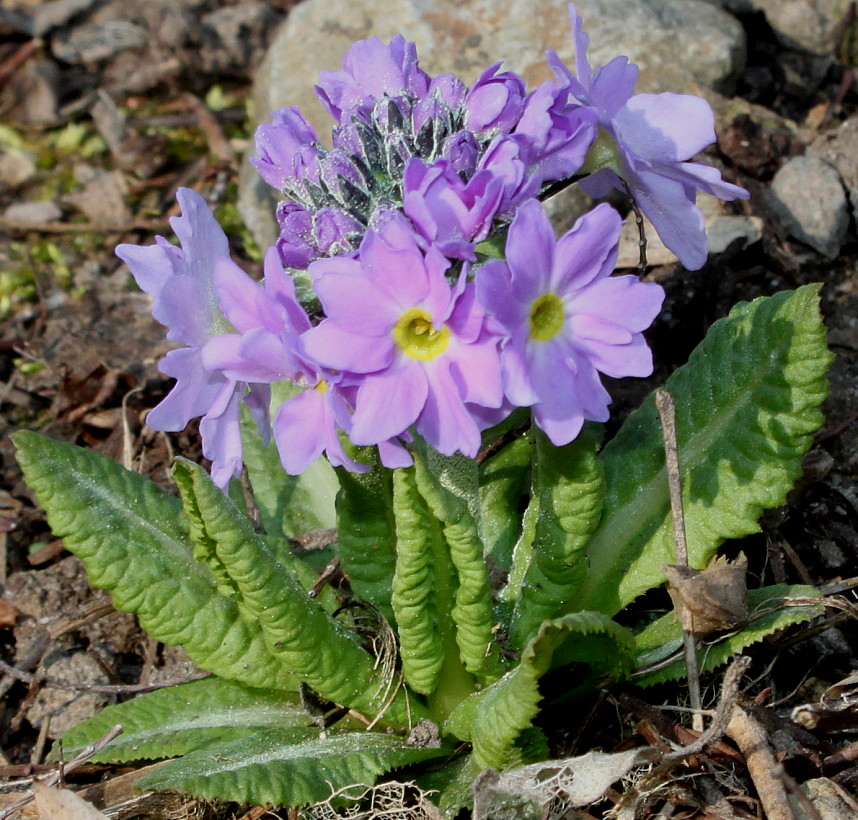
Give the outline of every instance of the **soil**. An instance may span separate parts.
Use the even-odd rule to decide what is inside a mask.
[[[106,595],[89,587],[81,566],[51,534],[18,470],[8,433],[24,427],[95,449],[169,487],[168,464],[175,453],[199,459],[199,439],[194,426],[179,434],[156,433],[143,425],[145,414],[171,386],[157,371],[157,360],[168,348],[143,296],[111,250],[118,243],[149,244],[156,233],[166,233],[178,185],[203,192],[230,236],[234,257],[248,272],[259,273],[261,255],[235,213],[238,159],[252,135],[245,108],[255,62],[292,1],[249,4],[209,0],[177,4],[171,27],[159,26],[168,2],[61,3],[70,10],[66,22],[37,36],[5,7],[0,7],[0,214],[0,332],[0,655],[22,674],[0,674],[0,781],[14,782],[41,761],[50,740],[110,702],[132,696],[122,686],[189,679],[195,672],[180,651],[150,642],[131,616],[113,611]],[[609,385],[616,398],[613,426],[685,359],[712,323],[738,302],[811,282],[823,282],[823,308],[834,354],[826,420],[808,457],[805,476],[785,507],[767,516],[762,534],[725,547],[728,554],[746,553],[753,583],[810,583],[850,605],[858,579],[858,325],[858,245],[853,221],[847,243],[832,261],[787,236],[765,203],[772,176],[787,159],[858,113],[858,69],[832,52],[822,73],[818,61],[781,50],[758,17],[747,17],[754,45],[738,93],[748,104],[740,115],[727,120],[709,159],[754,194],[742,212],[763,218],[763,240],[748,247],[732,246],[695,273],[670,264],[649,271],[668,291],[665,310],[648,335],[659,367],[651,379]],[[858,817],[858,716],[855,712],[858,625],[843,607],[754,648],[751,672],[757,715],[779,762],[795,784],[825,779]],[[594,705],[595,722],[567,716],[551,738],[556,755],[626,747],[667,737],[690,743],[682,719],[655,718],[651,704],[682,704],[686,696],[676,686],[642,690],[629,687]],[[726,740],[711,755],[736,760],[744,796],[719,806],[693,778],[677,782],[674,796],[685,817],[763,817],[759,798],[739,751]],[[155,34],[152,48],[111,52],[95,28],[120,21]],[[839,685],[837,701],[810,730],[790,720],[791,709],[813,703]],[[212,24],[212,15],[227,9],[244,16],[240,38]],[[14,213],[6,208],[21,202],[55,204],[55,211]],[[262,809],[230,807],[226,816],[262,817]],[[89,782],[115,772],[92,766],[80,777]],[[182,802],[143,816],[172,816]],[[48,688],[44,676],[67,681],[68,687]],[[221,808],[197,806],[198,816],[215,816]],[[44,4],[29,2],[21,7],[31,14]]]

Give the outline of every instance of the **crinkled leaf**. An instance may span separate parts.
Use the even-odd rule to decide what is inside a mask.
[[[518,505],[530,488],[530,474],[531,452],[528,436],[522,436],[506,446],[480,466],[480,499],[482,523],[482,535],[487,557],[494,565],[496,569],[506,573],[510,570],[513,550],[522,528],[522,515]]]
[[[392,486],[390,472],[381,468],[375,448],[362,448],[354,454],[362,463],[373,463],[374,468],[371,472],[363,474],[352,473],[343,468],[336,469],[340,487],[336,502],[338,537],[338,552],[342,569],[349,577],[353,593],[359,599],[374,604],[391,623],[395,623],[391,602],[391,584],[396,558],[396,537],[392,509]]]
[[[393,680],[385,680],[375,667],[375,659],[360,646],[355,635],[327,614],[303,589],[294,577],[276,560],[263,539],[254,532],[251,524],[217,488],[203,468],[181,458],[174,466],[174,475],[195,531],[197,541],[207,541],[216,561],[235,587],[235,599],[241,611],[260,625],[263,637],[271,652],[301,679],[326,698],[375,717],[386,706],[386,718],[406,724],[408,714],[402,689],[388,704],[388,696],[394,685]]]
[[[511,631],[511,642],[514,648],[521,648],[538,629],[542,622],[575,608],[587,570],[584,548],[599,522],[604,498],[604,481],[602,468],[597,453],[602,431],[594,425],[587,425],[579,436],[567,446],[555,447],[541,431],[534,431],[534,458],[532,499],[537,504],[531,558],[519,596]]]
[[[746,626],[716,640],[706,640],[701,646],[698,654],[701,671],[710,671],[726,663],[749,646],[762,640],[766,637],[791,625],[807,621],[824,612],[821,597],[815,587],[800,585],[774,585],[748,591],[749,620]],[[681,652],[683,641],[681,627],[673,612],[669,612],[648,626],[636,637],[638,670],[634,674],[635,684],[646,686],[683,677],[687,672]],[[793,605],[788,601],[795,598],[820,598],[820,605],[805,603]]]
[[[475,461],[461,456],[444,457],[426,446],[423,441],[416,441],[413,453],[416,483],[432,514],[442,523],[444,537],[458,579],[451,614],[456,627],[456,639],[465,668],[485,681],[496,680],[502,670],[493,631],[495,620],[482,541],[478,530],[479,504],[477,467]]]
[[[397,559],[393,579],[392,604],[397,624],[403,675],[410,687],[421,694],[429,694],[435,688],[444,658],[443,640],[453,637],[442,633],[444,619],[438,613],[438,595],[448,598],[444,593],[452,583],[451,568],[446,560],[446,548],[439,523],[428,511],[426,504],[417,489],[413,470],[395,470],[393,507],[397,530]]]
[[[480,771],[470,753],[453,761],[442,768],[420,776],[417,782],[424,791],[434,791],[438,793],[434,799],[445,820],[454,820],[459,816],[462,809],[470,809],[473,804],[473,783]]]
[[[297,740],[294,730],[263,729],[251,736],[189,754],[145,776],[138,783],[140,788],[186,792],[205,798],[256,804],[269,803],[278,806],[298,806],[325,800],[335,790],[351,784],[373,785],[379,775],[388,771],[448,754],[447,750],[421,748],[408,745],[404,738],[376,733],[351,733],[320,737],[318,728],[303,739]]]
[[[759,531],[758,518],[765,509],[781,505],[801,470],[802,458],[822,420],[820,406],[828,391],[826,373],[831,360],[818,307],[818,286],[808,286],[736,306],[727,318],[717,321],[685,365],[672,375],[665,386],[674,398],[690,566],[704,567],[722,541]],[[602,453],[608,491],[602,523],[586,547],[590,568],[578,606],[614,614],[647,589],[663,583],[662,565],[675,562],[661,427],[652,395],[628,420]]]
[[[530,728],[537,713],[540,700],[539,680],[561,656],[564,663],[580,662],[588,664],[594,673],[618,678],[626,674],[634,661],[635,644],[632,633],[603,614],[594,612],[576,612],[544,623],[523,652],[518,666],[486,689],[469,697],[451,715],[446,725],[447,730],[459,738],[472,741],[475,763],[481,768],[502,768],[517,763],[515,745],[520,735]]]
[[[179,756],[215,743],[224,743],[267,729],[308,728],[311,724],[311,718],[298,702],[298,696],[280,691],[253,689],[213,677],[144,694],[124,703],[106,707],[97,715],[71,729],[63,735],[63,755],[68,759],[101,738],[116,724],[122,725],[124,731],[92,759],[99,761],[122,762]]]
[[[193,545],[179,499],[162,491],[152,482],[97,453],[28,432],[19,432],[13,437],[18,450],[18,459],[27,481],[45,510],[52,530],[85,565],[91,583],[110,592],[116,609],[136,613],[142,628],[156,640],[183,647],[198,666],[249,686],[292,689],[290,671],[265,643],[259,623],[243,619],[236,600],[219,594],[217,583],[208,567],[194,560]]]

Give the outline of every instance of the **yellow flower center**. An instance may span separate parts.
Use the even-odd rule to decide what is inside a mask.
[[[403,313],[392,330],[394,340],[398,348],[411,358],[422,361],[428,361],[444,353],[449,343],[450,332],[445,325],[436,330],[433,326],[430,314],[421,308],[413,308]]]
[[[319,382],[315,385],[313,389],[322,393],[327,392],[328,388],[328,383],[324,380],[319,380]]]
[[[564,307],[562,301],[556,294],[549,292],[543,294],[532,303],[529,317],[530,331],[529,338],[541,341],[547,341],[551,339],[561,330],[564,320]]]

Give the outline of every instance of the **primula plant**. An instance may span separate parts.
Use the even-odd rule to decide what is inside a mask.
[[[181,216],[171,221],[179,242],[117,248],[176,346],[160,364],[176,385],[147,418],[153,429],[178,432],[197,417],[210,472],[180,457],[173,468],[178,497],[97,454],[24,432],[16,436],[20,462],[57,535],[85,563],[91,579],[158,641],[180,645],[210,677],[116,705],[65,735],[66,755],[122,723],[125,733],[100,753],[106,761],[177,758],[147,775],[139,785],[237,801],[302,806],[405,767],[454,817],[478,772],[545,760],[549,752],[540,721],[542,676],[561,669],[568,700],[632,675],[643,684],[684,674],[672,657],[683,636],[673,613],[633,630],[628,605],[665,581],[663,566],[675,560],[661,425],[651,396],[606,444],[599,424],[609,419],[610,397],[600,377],[648,377],[654,364],[643,334],[660,312],[661,286],[615,272],[622,218],[609,203],[598,204],[557,239],[541,202],[555,190],[576,183],[598,198],[614,187],[629,195],[687,269],[701,268],[708,254],[698,191],[732,201],[749,195],[691,157],[715,140],[713,114],[704,99],[680,94],[634,94],[638,69],[623,56],[593,70],[580,18],[570,5],[575,69],[548,53],[555,79],[529,91],[519,75],[492,64],[470,88],[452,75],[429,76],[420,68],[413,42],[370,39],[354,43],[338,72],[322,72],[316,92],[335,121],[330,149],[296,108],[280,109],[257,132],[254,165],[279,194],[280,239],[265,255],[263,282],[253,280],[230,259],[227,239],[198,194],[180,189]],[[819,424],[829,358],[813,286],[739,305],[719,323],[664,387],[674,397],[690,565],[703,569],[724,540],[756,532],[761,511],[783,503]],[[813,591],[780,586],[753,591],[749,620],[728,636],[711,640],[700,662],[712,669],[756,639],[813,613],[784,601]],[[294,549],[309,533],[336,528],[335,542],[320,552]],[[348,586],[325,586],[317,570],[336,559]],[[235,479],[244,471],[253,494],[250,509]]]

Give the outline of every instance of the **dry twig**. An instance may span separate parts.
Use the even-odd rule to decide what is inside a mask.
[[[170,680],[146,683],[128,684],[101,684],[79,683],[57,679],[28,672],[10,665],[0,659],[0,672],[15,680],[28,684],[39,684],[49,688],[78,691],[82,691],[112,694],[132,694],[152,691],[209,677],[212,673],[206,672],[179,680]]]
[[[122,725],[116,725],[93,745],[88,746],[72,760],[65,764],[59,763],[54,773],[40,781],[45,786],[55,786],[61,782],[68,773],[78,768],[113,741],[123,730]],[[9,817],[34,799],[35,795],[31,793],[25,795],[0,813],[0,820],[4,820]]]
[[[666,461],[677,563],[683,566],[688,567],[688,556],[682,498],[682,487],[676,434],[675,407],[672,396],[665,390],[661,389],[656,392],[655,400],[662,426]],[[702,708],[695,636],[687,629],[683,627],[683,634],[690,701],[695,714],[692,719],[692,727],[697,731],[703,731],[703,717],[698,713]]]
[[[747,768],[758,794],[768,820],[795,820],[782,777],[782,769],[769,746],[765,729],[749,712],[737,704],[734,709],[727,728],[727,733],[734,741],[745,756]]]

